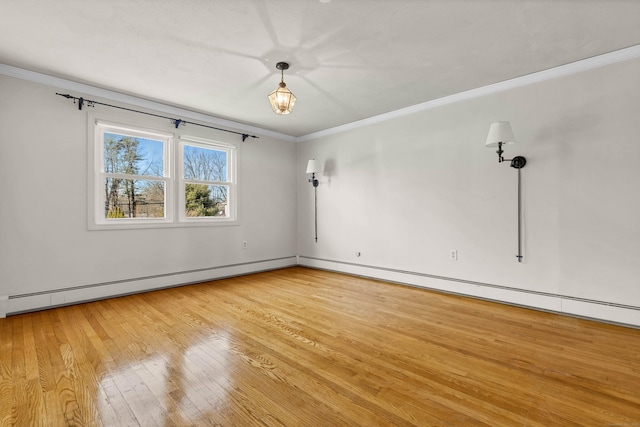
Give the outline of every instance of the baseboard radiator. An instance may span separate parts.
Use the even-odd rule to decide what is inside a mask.
[[[217,266],[185,271],[174,272],[162,274],[89,284],[39,292],[5,296],[0,295],[0,318],[7,315],[16,314],[114,297],[191,284],[289,267],[297,265],[297,258],[294,256]]]

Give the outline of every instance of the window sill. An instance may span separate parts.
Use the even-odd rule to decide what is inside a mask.
[[[183,222],[152,222],[130,223],[96,224],[89,224],[88,231],[126,230],[151,229],[178,228],[209,227],[234,226],[241,224],[237,219],[218,219],[214,220],[202,219],[204,220],[196,219]]]

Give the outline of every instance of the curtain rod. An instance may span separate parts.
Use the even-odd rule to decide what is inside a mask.
[[[260,138],[257,136],[215,127],[183,120],[146,112],[127,108],[109,104],[103,103],[97,101],[86,99],[82,97],[77,97],[67,94],[55,93],[58,95],[69,99],[73,99],[74,103],[78,102],[78,109],[81,110],[86,101],[88,107],[94,107],[95,104],[119,109],[138,113],[171,120],[171,123],[174,124],[176,129],[183,124],[190,124],[203,127],[226,132],[241,135],[243,143],[248,138]]]

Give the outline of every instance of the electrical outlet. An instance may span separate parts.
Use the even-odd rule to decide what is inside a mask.
[[[455,249],[451,249],[450,252],[450,260],[458,261],[458,251]]]
[[[242,245],[243,249],[247,249],[248,248],[248,244],[247,241],[243,241]]]

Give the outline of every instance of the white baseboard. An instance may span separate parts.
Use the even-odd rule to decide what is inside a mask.
[[[449,293],[462,295],[540,310],[552,312],[634,327],[640,327],[640,307],[631,306],[547,293],[531,291],[489,284],[406,271],[397,270],[315,258],[299,256],[298,265],[339,272],[434,290]]]
[[[8,314],[14,314],[85,302],[119,296],[196,283],[288,267],[296,265],[297,261],[295,256],[237,264],[166,274],[101,283],[29,294],[9,296],[4,301],[0,295],[0,317],[4,317]]]
[[[8,295],[0,295],[0,318],[5,318],[7,313],[7,309]]]
[[[640,327],[640,308],[636,307],[627,307],[615,304],[597,301],[597,302],[581,300],[569,298],[562,298],[562,308],[561,313],[571,315],[593,319],[604,321],[611,323],[620,324],[637,327]]]

